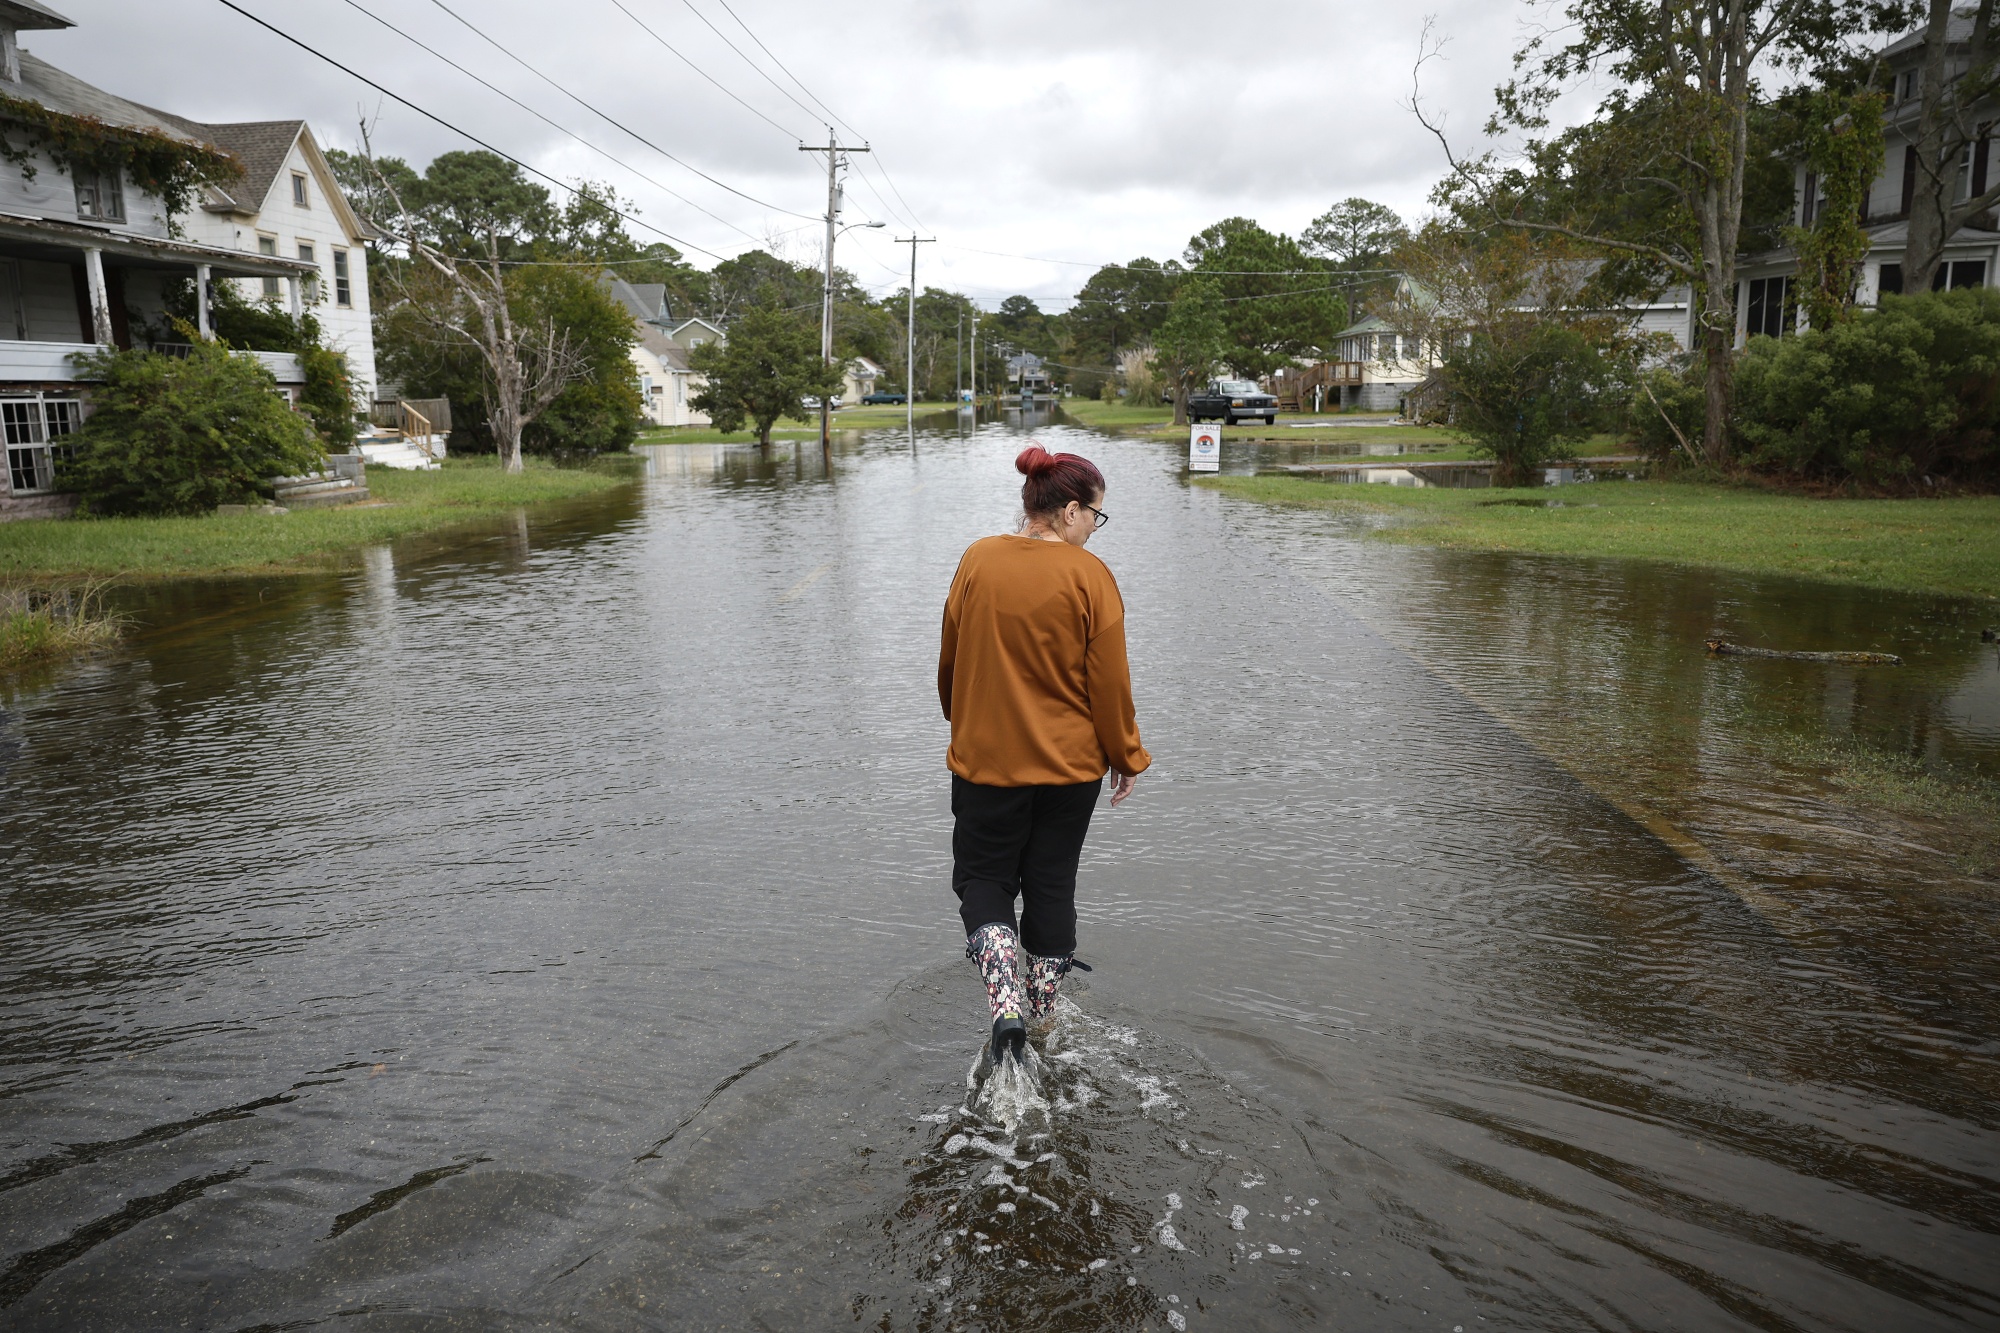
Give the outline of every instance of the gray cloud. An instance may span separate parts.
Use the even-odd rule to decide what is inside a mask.
[[[789,0],[729,0],[782,61],[880,152],[848,186],[849,215],[883,218],[894,231],[848,234],[841,263],[883,291],[900,285],[908,251],[888,240],[915,220],[945,243],[924,249],[919,280],[994,298],[1021,290],[1058,305],[1091,270],[1003,256],[1053,257],[1090,263],[1175,255],[1201,226],[1236,213],[1293,232],[1337,199],[1358,193],[1415,216],[1443,166],[1437,147],[1406,110],[1423,13],[1365,0],[1242,0],[1226,8],[1180,0],[982,5],[963,0],[895,0],[861,9]],[[497,40],[638,133],[774,208],[760,207],[716,188],[604,123],[459,25],[433,0],[354,0],[630,166],[622,169],[376,24],[344,0],[237,0],[303,41],[556,177],[609,180],[652,224],[705,249],[730,255],[777,234],[802,259],[817,252],[809,217],[823,209],[824,179],[797,140],[825,134],[819,109],[739,29],[716,0],[624,0],[624,4],[736,97],[732,98],[671,54],[608,0],[444,0]],[[325,142],[354,147],[357,119],[383,101],[374,92],[211,0],[52,0],[78,27],[27,37],[40,56],[117,93],[203,120],[309,118]],[[1425,96],[1463,136],[1475,133],[1519,36],[1517,7],[1478,0],[1438,0],[1436,28],[1450,39],[1444,60],[1426,68]],[[392,102],[381,103],[377,149],[420,163],[464,141]],[[694,15],[697,8],[769,75],[766,79]],[[677,201],[636,172],[674,190],[717,218]]]

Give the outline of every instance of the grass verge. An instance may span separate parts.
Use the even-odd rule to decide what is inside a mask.
[[[1872,807],[1926,823],[1933,839],[1945,845],[1965,874],[1976,876],[1991,875],[2000,868],[2000,781],[1971,770],[1928,764],[1912,756],[1885,751],[1857,741],[1788,737],[1776,747],[1780,760],[1819,771],[1830,785],[1857,805]]]
[[[77,656],[115,641],[123,631],[123,618],[103,607],[102,584],[90,584],[80,589],[49,592],[24,589],[0,590],[0,669],[12,669]]]
[[[756,444],[755,431],[724,432],[705,426],[651,428],[641,434],[638,443],[644,445],[692,443]],[[876,428],[904,424],[908,416],[903,406],[869,406],[838,409],[833,415],[832,429],[839,431]],[[816,415],[810,422],[802,423],[781,419],[772,429],[773,442],[818,438],[819,428]],[[920,401],[916,406],[916,416],[921,421],[927,416],[954,411],[954,404]]]
[[[383,503],[303,510],[282,515],[32,520],[0,524],[0,583],[120,577],[142,579],[302,571],[340,564],[357,548],[535,505],[590,496],[631,482],[632,461],[613,458],[587,468],[563,468],[531,459],[524,474],[505,475],[493,457],[451,458],[439,472],[406,472],[374,467],[367,476],[372,498]]]
[[[1541,490],[1460,490],[1340,483],[1285,476],[1222,476],[1197,479],[1197,483],[1246,500],[1364,515],[1392,515],[1401,520],[1376,529],[1382,539],[1449,548],[1641,559],[1745,572],[1784,574],[1857,586],[2000,599],[2000,496],[1891,500],[1820,499],[1723,485],[1657,482],[1603,482]]]

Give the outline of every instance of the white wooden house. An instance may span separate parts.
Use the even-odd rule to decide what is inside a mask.
[[[136,187],[115,165],[77,173],[42,147],[31,125],[9,122],[0,103],[0,133],[30,157],[26,163],[0,162],[0,432],[4,432],[7,465],[0,479],[0,518],[57,512],[62,503],[53,493],[54,453],[83,420],[88,388],[71,357],[103,348],[170,344],[177,336],[166,329],[164,298],[168,284],[192,280],[203,292],[214,278],[241,277],[275,281],[291,301],[318,269],[293,257],[242,252],[175,235],[162,200]],[[47,112],[193,146],[203,141],[158,113],[87,84],[20,49],[20,33],[72,27],[71,21],[33,0],[0,0],[0,97],[37,104]],[[258,352],[256,356],[294,396],[304,379],[296,357]]]
[[[1917,174],[1915,140],[1922,111],[1921,67],[1924,55],[1924,34],[1920,31],[1890,44],[1879,56],[1891,91],[1884,124],[1885,151],[1882,166],[1868,193],[1862,221],[1870,243],[1857,293],[1857,304],[1874,307],[1883,293],[1901,293],[1909,216]],[[1783,247],[1740,260],[1737,311],[1737,344],[1756,334],[1781,335],[1802,327],[1793,287],[1798,269],[1796,252]],[[1949,238],[1933,287],[1962,288],[2000,286],[2000,221],[1985,213]],[[1955,199],[1962,201],[1989,189],[1993,154],[1991,137],[1980,137],[1961,157]],[[1795,172],[1794,223],[1809,227],[1827,204],[1816,176],[1801,165]],[[1947,36],[1953,48],[1969,43],[1973,20],[1968,9],[1952,16]],[[2000,122],[2000,106],[1981,119]]]
[[[230,250],[294,258],[317,269],[300,294],[320,324],[328,346],[342,353],[362,403],[374,401],[378,385],[372,327],[366,243],[376,235],[347,202],[309,126],[302,120],[212,124],[160,113],[167,122],[232,154],[245,168],[241,180],[210,187],[182,225],[188,239]],[[237,279],[243,294],[254,300],[283,300],[287,295],[276,278]]]

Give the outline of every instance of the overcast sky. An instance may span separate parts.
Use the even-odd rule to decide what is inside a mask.
[[[815,261],[826,194],[823,158],[797,151],[799,142],[824,142],[827,105],[840,138],[873,143],[851,174],[844,221],[889,224],[844,235],[836,258],[878,293],[901,287],[909,249],[889,239],[922,227],[919,283],[959,289],[989,305],[1019,291],[1060,309],[1097,262],[1176,257],[1200,227],[1235,214],[1293,234],[1338,199],[1359,194],[1416,217],[1444,163],[1406,106],[1427,11],[1446,47],[1425,72],[1425,100],[1470,142],[1532,11],[1518,0],[1437,0],[1429,9],[1374,0],[1243,0],[1226,6],[1177,0],[890,0],[862,5],[795,0],[353,0],[237,0],[237,4],[457,126],[557,177],[608,180],[701,265],[758,245]],[[33,53],[109,91],[203,121],[307,118],[325,145],[356,147],[358,117],[374,116],[376,150],[417,164],[468,142],[213,0],[49,0],[76,28],[22,34]],[[677,165],[517,63],[508,52],[686,165]],[[563,127],[558,130],[445,63],[453,61]],[[437,51],[434,56],[369,17],[374,14]]]

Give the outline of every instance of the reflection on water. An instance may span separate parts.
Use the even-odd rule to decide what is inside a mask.
[[[816,445],[652,447],[641,484],[601,501],[376,550],[345,575],[135,590],[143,631],[119,652],[17,691],[0,713],[0,1052],[0,1323],[23,1328],[225,1327],[944,1328],[1905,1328],[2000,1322],[1992,884],[1912,823],[1857,813],[1796,744],[1830,738],[2000,773],[2000,669],[1967,604],[1653,567],[1383,547],[1338,515],[1258,509],[1185,484],[1183,449],[981,410],[838,439],[830,467]],[[1033,1095],[1004,1105],[979,1069],[984,1003],[948,893],[948,819],[933,679],[937,607],[963,545],[1016,521],[1014,455],[1028,429],[1105,467],[1120,519],[1094,542],[1125,588],[1141,718],[1158,763],[1130,805],[1099,815],[1082,873],[1082,951],[1097,968],[1035,1060]],[[1776,647],[1880,647],[1907,659],[1899,671],[1705,657],[1714,632]],[[1310,445],[1238,449],[1232,469],[1311,461]]]

